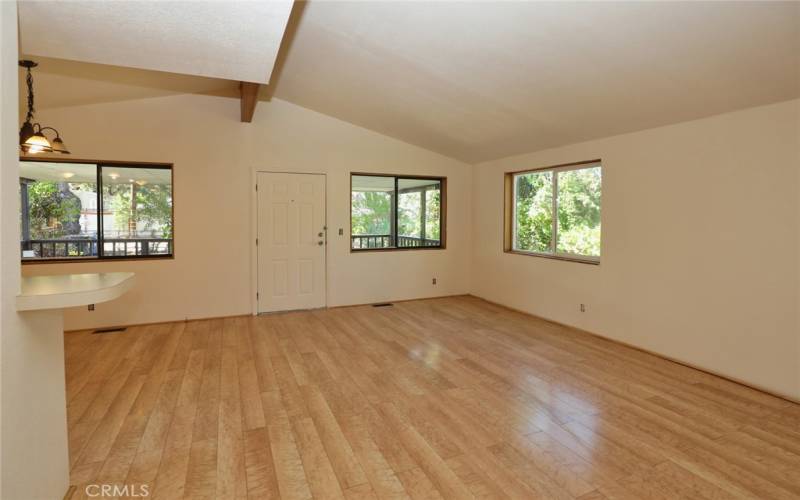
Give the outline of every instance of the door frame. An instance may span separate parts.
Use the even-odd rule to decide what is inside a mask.
[[[251,316],[259,315],[257,294],[258,290],[258,248],[256,241],[258,234],[258,194],[257,189],[258,173],[275,174],[323,175],[324,197],[324,227],[329,228],[328,215],[328,178],[326,172],[312,171],[268,170],[256,167],[251,170],[250,198],[251,202],[250,217],[250,258],[251,262],[250,269],[250,292]],[[325,233],[324,257],[325,256],[324,268],[325,284],[324,291],[325,303],[323,309],[328,307],[329,282],[328,269],[329,254],[328,249],[329,243],[328,232],[326,228]]]

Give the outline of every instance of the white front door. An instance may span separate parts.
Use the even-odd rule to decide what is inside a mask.
[[[326,255],[325,200],[325,176],[315,174],[266,173],[259,171],[257,180],[258,313],[302,309],[320,308],[326,306],[325,259]]]

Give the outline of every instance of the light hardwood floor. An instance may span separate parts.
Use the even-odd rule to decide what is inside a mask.
[[[84,498],[86,484],[148,485],[152,498],[349,498],[536,498],[559,499],[733,498],[800,499],[800,405],[571,329],[504,309],[471,296],[397,303],[392,308],[359,307],[136,327],[117,334],[66,333],[66,361],[71,472],[75,498]]]

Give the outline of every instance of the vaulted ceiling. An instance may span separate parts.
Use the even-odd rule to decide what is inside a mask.
[[[268,84],[292,6],[292,0],[212,2],[204,1],[158,1],[148,0],[126,1],[23,1],[19,3],[20,48],[26,54],[71,60]]]
[[[800,3],[664,2],[529,2],[461,3],[439,2],[365,2],[343,3],[312,2],[305,9],[295,38],[290,47],[275,96],[465,161],[478,161],[673,123],[736,109],[800,96]]]
[[[800,97],[800,2],[530,2],[311,2],[301,5],[291,36],[286,37],[272,83],[273,96],[470,163],[689,120],[737,109]],[[39,70],[49,78],[83,81],[90,91],[71,91],[45,99],[45,106],[189,92],[235,95],[235,86],[229,81],[48,60]]]

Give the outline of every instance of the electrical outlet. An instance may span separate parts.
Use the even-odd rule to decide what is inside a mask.
[[[432,284],[435,285],[437,284],[437,279],[435,278],[432,279]]]
[[[88,311],[94,311],[95,309],[95,304],[89,304],[88,307]]]
[[[586,305],[582,303],[580,305],[580,312],[586,312]]]
[[[343,236],[343,228],[339,228],[338,230],[338,234],[339,236]]]

